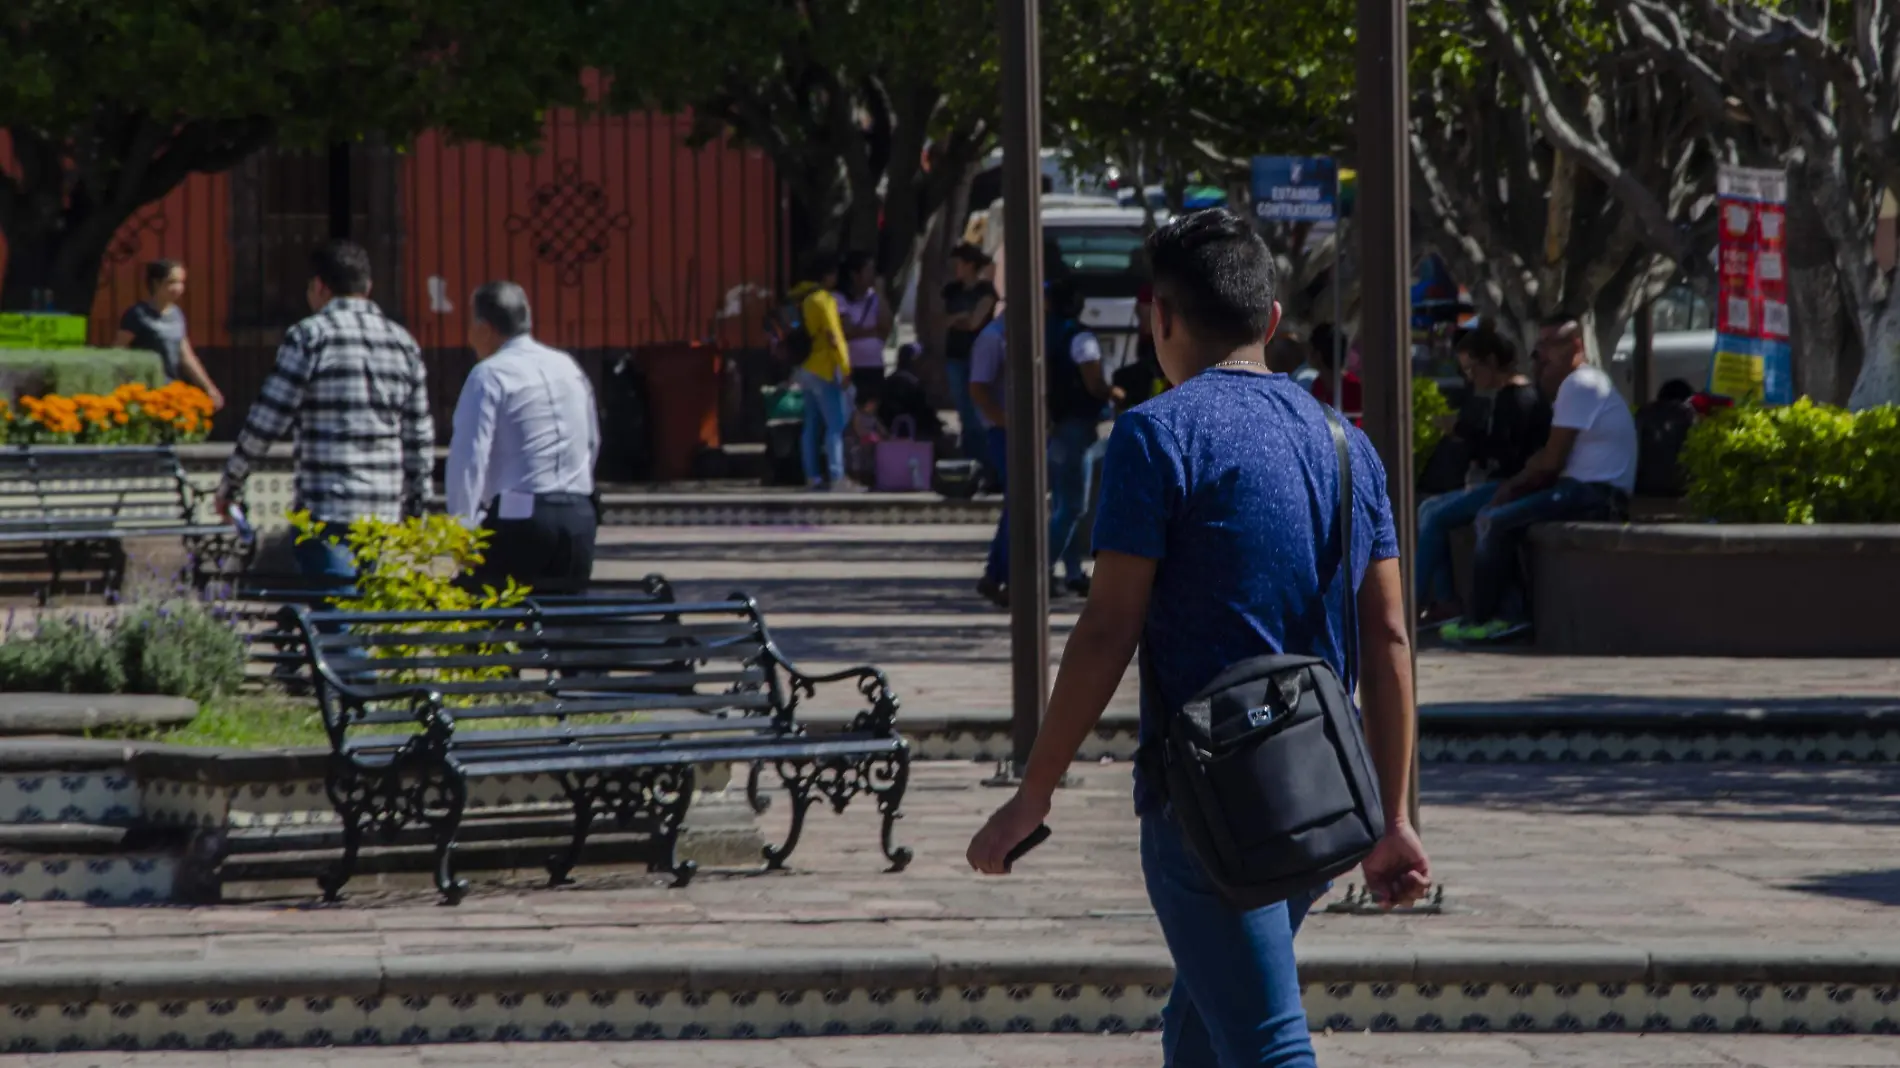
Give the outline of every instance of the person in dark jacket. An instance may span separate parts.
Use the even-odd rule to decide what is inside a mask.
[[[1473,388],[1457,415],[1449,437],[1466,445],[1471,459],[1465,489],[1432,497],[1419,505],[1415,598],[1428,622],[1438,622],[1459,615],[1451,576],[1450,535],[1456,528],[1470,524],[1494,497],[1500,484],[1520,472],[1526,461],[1542,447],[1549,435],[1551,411],[1533,383],[1517,369],[1517,352],[1512,343],[1487,325],[1469,333],[1460,341],[1457,353],[1461,369]]]

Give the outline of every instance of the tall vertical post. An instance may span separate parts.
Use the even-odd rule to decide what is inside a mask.
[[[1416,636],[1412,573],[1416,539],[1411,428],[1409,185],[1408,45],[1405,0],[1357,0],[1358,37],[1355,130],[1359,153],[1359,188],[1355,203],[1360,239],[1361,318],[1360,341],[1365,412],[1364,425],[1383,462],[1399,538],[1409,631]],[[1408,806],[1417,820],[1417,777],[1415,765]]]
[[[1012,773],[1019,778],[1033,745],[1046,707],[1048,688],[1049,563],[1045,447],[1043,273],[1040,215],[1040,90],[1037,0],[1000,0],[1003,125],[1002,132],[1006,294],[1008,488],[1012,681]]]
[[[353,220],[352,161],[350,144],[340,142],[329,146],[327,157],[328,219],[329,237],[333,240],[347,240],[352,238]]]

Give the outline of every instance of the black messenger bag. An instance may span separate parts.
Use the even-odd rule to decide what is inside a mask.
[[[1144,746],[1138,758],[1150,787],[1164,796],[1197,859],[1230,904],[1249,909],[1269,905],[1315,889],[1361,863],[1386,831],[1377,781],[1360,724],[1342,680],[1322,658],[1303,654],[1255,657],[1230,666],[1183,706],[1167,709],[1165,734]],[[1347,664],[1357,658],[1357,625],[1351,566],[1353,495],[1348,441],[1336,412],[1326,410],[1338,457],[1339,485],[1338,513]],[[1142,686],[1153,686],[1145,647]]]

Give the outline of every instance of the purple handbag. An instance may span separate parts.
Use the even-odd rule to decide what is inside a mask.
[[[879,492],[922,492],[930,490],[934,467],[934,443],[916,440],[913,420],[907,416],[895,419],[890,437],[877,442],[875,446],[875,490]]]

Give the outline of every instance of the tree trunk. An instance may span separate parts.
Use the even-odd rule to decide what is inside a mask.
[[[1792,359],[1795,391],[1823,404],[1840,405],[1844,403],[1856,369],[1848,363],[1857,355],[1850,340],[1853,330],[1843,300],[1840,277],[1814,197],[1819,195],[1805,168],[1799,161],[1787,168],[1789,183],[1786,255],[1788,293],[1792,323]]]
[[[4,279],[0,281],[0,311],[41,311],[50,295],[51,309],[73,315],[89,315],[96,295],[104,247],[84,248],[62,237],[62,228],[56,221],[52,226],[0,223],[7,245]]]
[[[1857,411],[1900,402],[1900,284],[1895,284],[1882,304],[1876,305],[1871,299],[1863,306],[1877,309],[1865,331],[1866,343],[1860,372],[1848,400],[1848,407]]]

